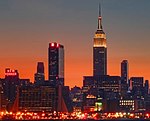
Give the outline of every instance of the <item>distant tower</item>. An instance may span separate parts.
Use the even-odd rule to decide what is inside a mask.
[[[121,75],[122,81],[125,81],[123,82],[128,83],[129,76],[128,71],[129,73],[128,69],[129,71],[128,67],[129,69],[128,60],[123,60],[121,63]]]
[[[36,84],[40,84],[45,80],[44,69],[44,63],[42,62],[38,62],[37,67],[37,72],[35,74],[35,82]]]
[[[101,7],[99,4],[99,10],[98,23],[98,27],[96,32],[95,33],[94,41],[93,52],[93,74],[94,76],[107,75],[107,51],[106,40],[106,36],[103,30],[102,25]]]
[[[128,71],[128,67],[129,69],[128,65],[128,61],[127,60],[123,60],[121,63],[121,96],[124,98],[126,98],[127,94],[128,89],[129,91],[130,84],[128,82],[129,77],[128,74],[129,76]]]
[[[42,62],[38,62],[37,69],[38,74],[39,73],[43,73],[44,75],[44,63]]]
[[[149,94],[149,81],[147,80],[145,80],[144,86],[145,94]]]
[[[55,43],[51,43],[49,44],[48,53],[48,72],[49,80],[50,80],[52,84],[56,85],[57,84],[64,85],[64,46],[60,44],[53,42]]]

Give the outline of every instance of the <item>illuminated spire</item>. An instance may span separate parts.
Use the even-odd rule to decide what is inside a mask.
[[[102,30],[102,22],[101,9],[101,4],[99,2],[99,10],[98,23],[98,30]]]

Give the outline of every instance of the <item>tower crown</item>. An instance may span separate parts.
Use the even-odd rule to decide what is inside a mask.
[[[93,47],[93,75],[96,76],[107,75],[107,51],[106,40],[106,36],[103,30],[102,25],[101,7],[100,3],[99,5],[99,12],[98,19],[98,23],[97,32],[96,30],[95,35],[93,39],[94,40],[93,43],[94,44]]]
[[[94,42],[94,47],[106,47],[106,36],[104,30],[103,32],[102,22],[101,9],[101,4],[99,4],[99,10],[98,21],[98,25],[96,33],[95,31]]]
[[[101,9],[101,4],[99,4],[99,10],[98,23],[98,30],[103,30],[102,26],[102,22]]]

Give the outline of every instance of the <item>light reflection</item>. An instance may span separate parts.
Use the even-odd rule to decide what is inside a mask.
[[[23,120],[32,120],[49,119],[78,119],[82,120],[85,119],[83,120],[91,119],[95,120],[108,119],[120,119],[118,118],[123,119],[123,118],[126,119],[138,119],[142,118],[146,119],[150,119],[150,114],[148,113],[131,113],[127,112],[129,113],[124,112],[108,113],[92,112],[87,113],[79,112],[66,113],[58,112],[54,111],[53,113],[45,112],[26,112],[28,111],[24,112],[17,112],[15,113],[11,112],[4,111],[0,112],[0,120],[8,119]]]

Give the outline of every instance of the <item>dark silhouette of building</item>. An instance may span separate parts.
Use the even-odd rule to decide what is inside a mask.
[[[101,109],[105,112],[118,112],[119,110],[119,100],[116,99],[108,100],[104,99],[105,100],[102,100],[103,107],[102,105],[103,109]]]
[[[89,87],[86,89],[88,89],[88,93],[90,93],[96,96],[98,96],[104,99],[115,99],[119,98],[120,92],[120,84],[121,80],[120,76],[115,76],[104,75],[100,76],[84,76],[84,84],[86,84],[85,87]],[[94,88],[95,91],[91,91],[93,90],[90,88]]]
[[[40,73],[44,73],[44,63],[42,62],[38,62],[37,68],[37,72]]]
[[[100,96],[101,94],[100,98],[101,97],[104,99],[118,99],[120,96],[120,84],[121,80],[120,76],[112,76],[106,75],[108,76],[102,76],[98,78],[97,82],[98,92]]]
[[[145,100],[149,101],[147,100],[149,100],[150,103],[150,99],[149,88],[149,81],[147,80],[145,80],[144,87],[144,96]]]
[[[43,83],[45,79],[44,70],[44,63],[42,62],[38,62],[37,67],[37,72],[35,74],[35,83],[38,84],[42,84]]]
[[[60,44],[56,43],[51,43],[49,44],[48,53],[48,75],[49,79],[53,85],[59,84],[64,85],[64,46]]]
[[[143,83],[144,85],[143,81],[144,83],[144,78],[142,77],[131,77],[130,80],[132,83],[132,94],[135,100],[136,99],[140,99],[144,97],[144,90]]]
[[[84,76],[83,79],[83,87],[88,87],[89,88],[95,86],[96,81],[94,80],[92,79],[94,79],[93,76]]]
[[[0,79],[0,111],[3,112],[1,111],[6,111],[7,106],[9,102],[5,95],[4,96],[4,92],[2,84],[2,79]]]
[[[19,87],[19,74],[17,70],[12,70],[8,68],[6,69],[5,70],[5,78],[3,84],[4,94],[9,101],[12,102],[15,100],[16,96],[16,90],[18,85]]]
[[[60,112],[71,112],[73,110],[72,107],[72,101],[71,100],[69,87],[67,86],[58,85],[57,88],[57,92],[58,90],[57,95],[57,111]]]
[[[93,52],[93,75],[96,76],[103,75],[107,75],[107,51],[106,40],[106,36],[103,30],[102,25],[102,21],[101,10],[100,10],[101,8],[99,7],[99,12],[98,23],[98,27],[96,32],[95,33],[94,41]]]
[[[144,86],[145,94],[149,94],[149,81],[147,80],[145,80]]]
[[[80,87],[74,86],[76,87],[71,88],[70,94],[71,92],[71,97],[73,109],[73,111],[77,112],[75,111],[80,112],[82,111],[83,100],[83,96],[82,89]]]
[[[10,68],[6,68],[8,69],[5,69],[5,78],[3,79],[1,79],[3,91],[3,94],[4,96],[8,102],[6,106],[6,109],[4,109],[10,111],[12,108],[14,102],[16,98],[17,92],[17,88],[21,86],[29,85],[30,84],[30,80],[28,79],[21,79],[19,78],[19,74],[17,70],[11,70]]]
[[[18,99],[15,100],[18,101],[17,106],[16,104],[17,111],[23,111],[27,110],[28,111],[39,112],[46,111],[51,112],[56,111],[56,97],[57,99],[56,94],[56,88],[49,86],[41,86],[32,85],[28,86],[23,86],[19,88],[18,95]]]
[[[128,61],[127,60],[123,60],[121,63],[121,96],[124,98],[126,98],[127,93],[129,86],[128,82],[129,78],[128,80],[129,75],[128,70],[129,66],[128,65]]]
[[[129,69],[128,62],[127,60],[123,60],[121,63],[121,78],[124,82],[128,83],[129,74],[127,73],[129,73],[128,69],[129,71],[128,67]]]

